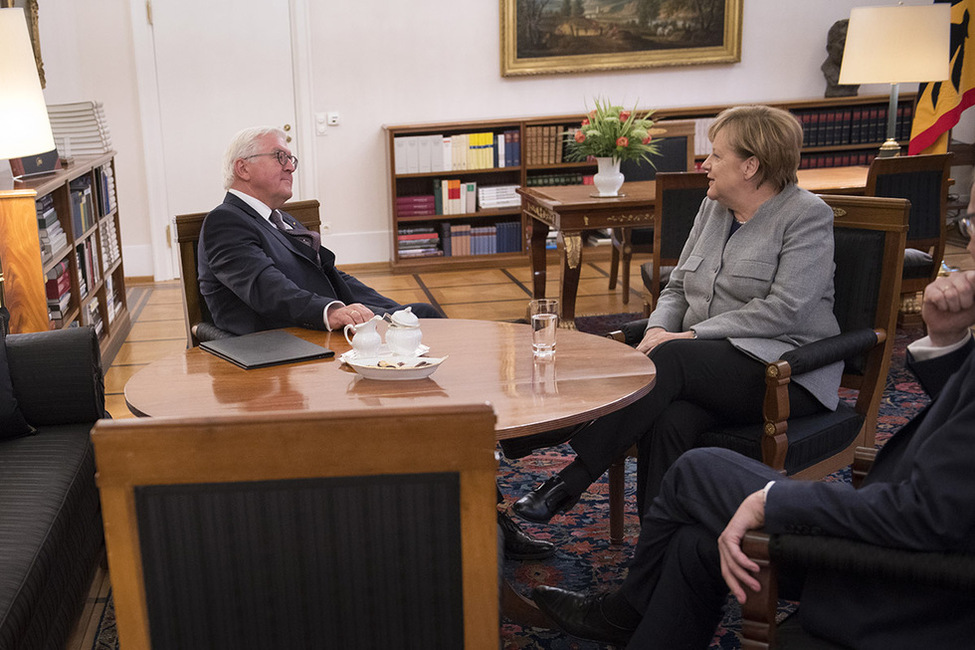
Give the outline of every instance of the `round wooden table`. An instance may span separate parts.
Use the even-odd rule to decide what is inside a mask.
[[[497,417],[497,438],[502,439],[523,436],[581,423],[620,409],[647,394],[655,382],[654,364],[644,355],[611,339],[571,330],[559,330],[555,359],[536,361],[532,355],[530,326],[522,324],[454,319],[422,320],[423,342],[430,347],[429,357],[449,356],[429,378],[406,381],[382,381],[363,378],[337,358],[350,348],[341,332],[325,332],[295,328],[286,331],[335,351],[335,358],[245,370],[197,348],[152,362],[133,376],[125,385],[125,399],[132,413],[142,416],[209,416],[288,410],[373,409],[377,408],[491,402]]]

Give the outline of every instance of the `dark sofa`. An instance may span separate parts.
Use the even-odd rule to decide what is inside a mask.
[[[103,535],[92,448],[89,433],[95,421],[104,415],[104,388],[98,341],[93,331],[87,327],[31,334],[0,336],[0,347],[5,346],[6,364],[0,349],[0,385],[0,399],[7,392],[3,415],[37,430],[25,435],[8,419],[0,418],[0,519],[0,650],[62,649],[81,611],[94,571],[103,552]],[[19,412],[11,416],[9,405],[10,384]]]

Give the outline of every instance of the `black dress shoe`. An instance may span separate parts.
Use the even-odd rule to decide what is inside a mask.
[[[559,475],[555,475],[531,492],[518,499],[511,507],[516,514],[529,521],[540,523],[546,523],[557,513],[568,510],[580,500],[581,495],[571,493],[562,479]]]
[[[533,598],[538,608],[563,630],[569,634],[583,639],[622,646],[628,643],[635,630],[618,626],[608,620],[602,609],[603,603],[608,594],[588,595],[543,585],[533,589]]]
[[[498,511],[498,522],[503,534],[505,558],[513,560],[537,560],[551,556],[555,551],[555,545],[550,542],[533,538],[524,531],[518,525],[507,513]]]

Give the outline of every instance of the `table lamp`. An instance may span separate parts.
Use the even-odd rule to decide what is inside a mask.
[[[838,84],[890,83],[891,87],[887,126],[886,141],[880,148],[879,157],[890,157],[898,155],[900,149],[895,136],[899,83],[943,81],[949,78],[951,6],[945,2],[930,5],[871,7],[852,8]]]
[[[0,8],[0,111],[0,160],[21,158],[51,151],[56,147],[30,41],[25,14],[22,8]],[[0,187],[1,191],[11,187]]]
[[[50,151],[55,145],[29,36],[25,14],[22,8],[0,8],[0,103],[0,161],[13,158],[20,158]],[[12,178],[0,179],[0,191],[12,189]],[[0,310],[4,310],[3,289],[3,272],[0,266]]]

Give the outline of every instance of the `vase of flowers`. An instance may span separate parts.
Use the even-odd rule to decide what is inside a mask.
[[[595,108],[589,112],[575,132],[567,135],[568,161],[582,161],[595,158],[599,168],[593,180],[600,196],[617,196],[624,179],[619,170],[621,160],[643,160],[653,165],[651,157],[658,154],[657,144],[653,142],[650,130],[653,126],[652,111],[648,111],[642,117],[638,116],[636,108],[628,109],[595,99]]]

